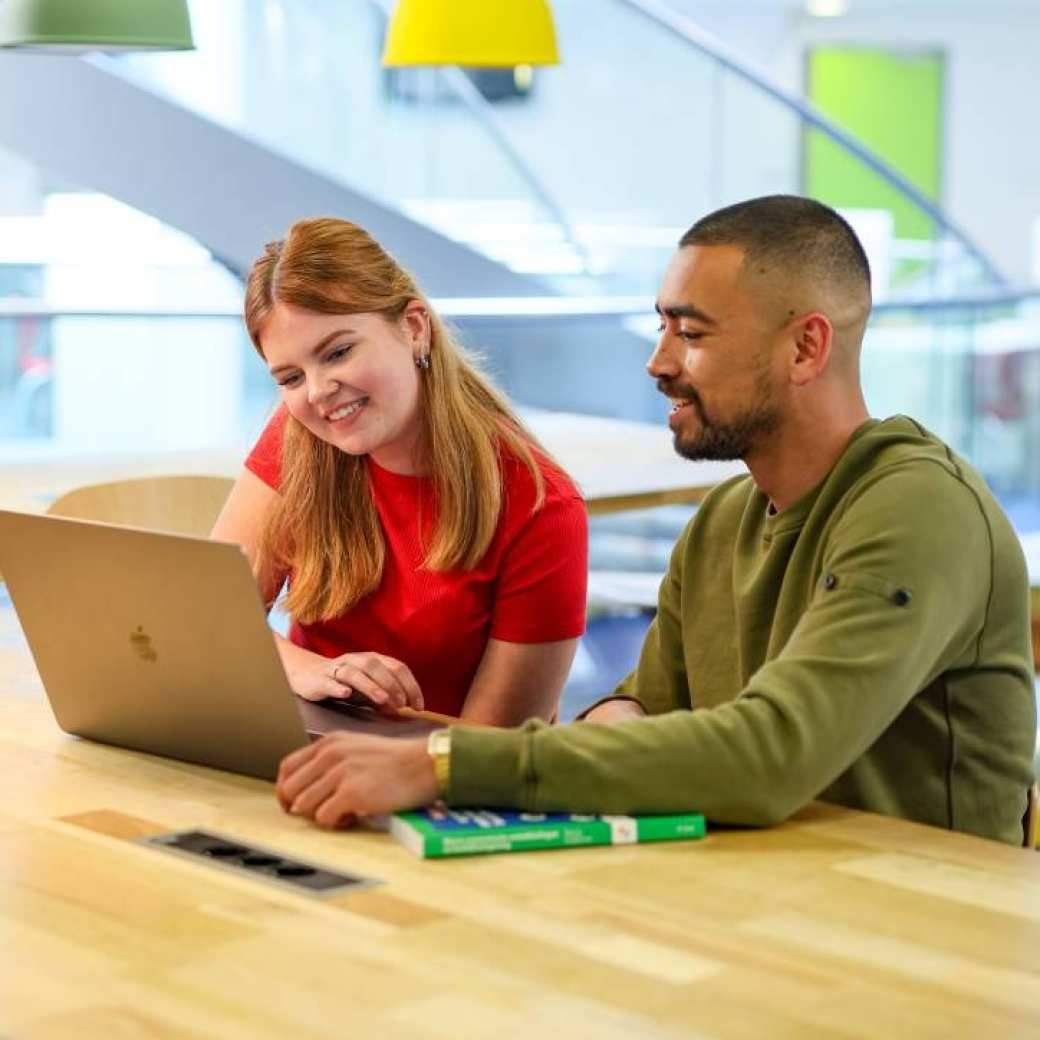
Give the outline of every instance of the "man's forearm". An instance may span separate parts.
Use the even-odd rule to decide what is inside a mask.
[[[527,810],[602,813],[656,813],[700,811],[721,822],[759,825],[777,822],[805,800],[800,777],[785,777],[785,772],[756,761],[755,740],[729,740],[729,734],[717,732],[715,712],[679,711],[646,718],[635,718],[620,725],[575,724],[553,727],[530,721],[521,729],[485,731],[453,726],[451,777],[446,800],[453,805],[490,805]]]

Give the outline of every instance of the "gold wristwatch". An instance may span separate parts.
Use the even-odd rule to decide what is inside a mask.
[[[428,736],[427,751],[433,763],[438,798],[443,798],[447,792],[450,778],[451,730],[447,728],[441,728],[432,731]]]

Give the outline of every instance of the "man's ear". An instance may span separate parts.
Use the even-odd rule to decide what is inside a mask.
[[[791,330],[793,345],[789,373],[792,383],[797,386],[804,386],[816,379],[825,371],[830,361],[834,338],[834,329],[826,315],[818,312],[812,312],[797,319],[792,323]]]

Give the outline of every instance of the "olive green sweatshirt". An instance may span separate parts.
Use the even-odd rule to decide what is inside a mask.
[[[674,549],[637,667],[615,693],[638,700],[651,717],[613,725],[528,723],[510,731],[454,727],[448,800],[455,804],[609,813],[700,811],[719,823],[774,825],[815,798],[1020,844],[1036,731],[1026,572],[1020,545],[1008,521],[976,472],[914,421],[900,417],[861,425],[826,480],[801,500],[776,514],[748,476],[716,487],[697,511]]]

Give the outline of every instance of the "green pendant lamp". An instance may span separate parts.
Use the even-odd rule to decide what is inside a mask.
[[[551,11],[546,0],[399,0],[390,22],[383,59],[384,67],[453,65],[502,68],[524,65],[547,65],[560,63]]]
[[[0,47],[52,53],[77,54],[95,51],[118,52],[164,50],[186,50],[194,48],[186,0],[0,0]]]

